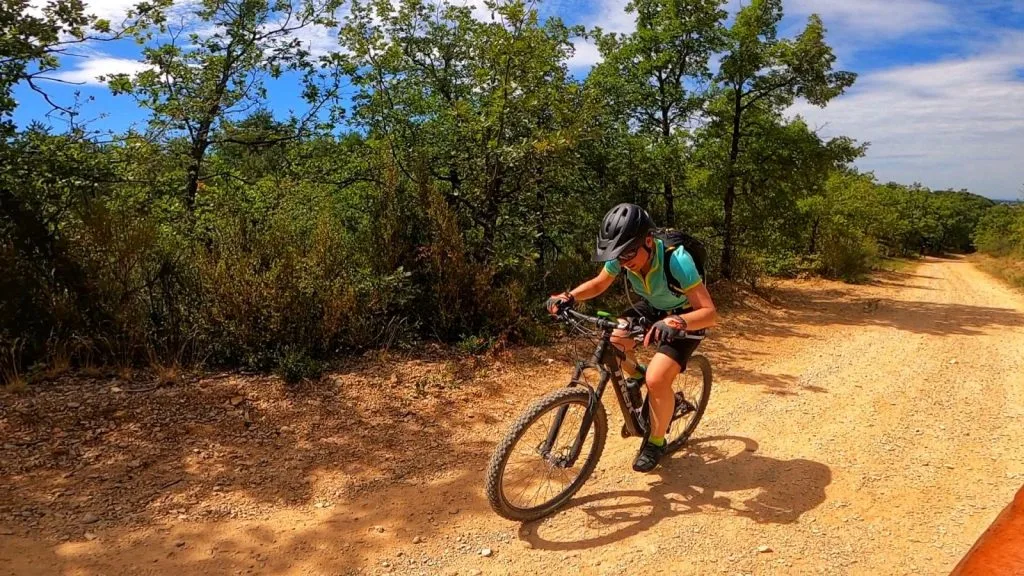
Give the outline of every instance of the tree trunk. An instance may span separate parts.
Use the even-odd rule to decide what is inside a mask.
[[[498,219],[501,211],[501,195],[504,182],[504,174],[503,167],[499,165],[494,168],[496,176],[489,182],[487,190],[487,198],[481,214],[482,242],[476,255],[478,262],[486,264],[490,262],[495,252],[495,243],[497,232]]]
[[[192,138],[187,174],[186,193],[186,204],[190,215],[194,211],[203,160],[210,143],[210,133],[214,123],[221,113],[222,101],[234,69],[236,58],[234,50],[234,39],[231,44],[229,45],[222,66],[219,79],[212,97],[210,106],[201,118],[198,128]]]
[[[191,215],[194,211],[198,188],[200,171],[202,156],[197,157],[194,153],[190,155],[190,162],[187,171],[186,198],[185,197],[187,212]]]
[[[723,201],[724,215],[723,246],[721,261],[721,274],[728,279],[732,279],[734,270],[734,240],[733,235],[734,207],[736,195],[736,163],[738,158],[739,150],[742,104],[741,86],[735,87],[733,126],[728,169],[728,180],[727,187]]]
[[[674,202],[673,185],[670,177],[667,176],[663,184],[663,193],[665,204],[665,221],[662,225],[670,228],[675,226],[675,217]]]
[[[723,250],[721,260],[721,273],[724,278],[733,279],[734,250],[733,241],[733,220],[735,196],[734,184],[730,183],[727,189],[724,199],[724,217],[723,240]]]
[[[535,199],[537,210],[537,222],[536,233],[534,239],[534,249],[538,256],[537,261],[537,267],[542,277],[546,275],[545,243],[547,238],[546,231],[546,202],[545,193],[543,187],[538,184],[535,194]]]
[[[663,194],[665,205],[665,222],[662,224],[667,227],[675,227],[675,221],[674,196],[672,178],[672,174],[666,174],[663,183]],[[671,124],[669,116],[670,108],[663,104],[661,111],[661,124],[663,143],[667,146],[670,140],[671,134]]]

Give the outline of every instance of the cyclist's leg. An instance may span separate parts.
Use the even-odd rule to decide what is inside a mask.
[[[674,409],[675,402],[672,384],[677,376],[685,367],[689,358],[700,343],[699,340],[680,338],[668,343],[662,344],[648,366],[646,376],[646,380],[650,402],[652,419],[651,426],[651,436],[659,438],[664,437],[667,432]]]
[[[625,357],[621,365],[623,372],[630,378],[636,378],[640,376],[636,354],[636,342],[628,336],[628,332],[621,330],[615,330],[611,338],[611,343],[624,353]],[[625,311],[620,315],[621,319],[647,318],[649,320],[656,319],[657,313],[646,301],[641,301]]]

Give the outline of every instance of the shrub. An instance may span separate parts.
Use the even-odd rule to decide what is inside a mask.
[[[278,361],[276,370],[286,383],[296,384],[306,380],[317,380],[322,376],[324,369],[323,363],[309,356],[305,351],[295,348],[288,348],[281,355]]]
[[[840,279],[849,282],[861,282],[874,267],[878,257],[878,249],[877,244],[874,240],[852,230],[832,230],[823,235],[819,263],[822,273],[827,276]]]

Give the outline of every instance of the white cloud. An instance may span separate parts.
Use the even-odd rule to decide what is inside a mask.
[[[585,24],[589,27],[600,26],[604,32],[627,33],[633,32],[636,28],[635,21],[635,15],[624,11],[628,0],[599,0],[592,4],[596,9],[583,19]]]
[[[820,15],[828,28],[841,33],[861,36],[895,38],[919,32],[945,28],[955,23],[954,14],[947,7],[932,0],[789,0],[784,6],[790,14],[808,15],[815,12]]]
[[[310,52],[314,57],[325,55],[331,52],[339,50],[338,33],[337,29],[328,28],[321,25],[309,25],[292,33],[292,36],[300,40],[304,48]]]
[[[102,57],[91,57],[83,61],[74,69],[64,70],[52,75],[57,79],[69,82],[97,85],[104,84],[98,80],[98,76],[123,73],[133,75],[146,70],[149,66],[139,61],[131,59],[104,56]]]
[[[102,19],[109,20],[115,27],[124,20],[129,11],[142,0],[85,0],[84,5],[84,13]],[[197,3],[199,0],[175,0],[174,4],[168,12],[172,16],[182,13],[188,8]],[[29,13],[40,14],[43,8],[50,0],[30,0],[27,10]]]
[[[1024,179],[1024,164],[1021,160],[1024,147],[1024,83],[1024,32],[1008,34],[984,50],[969,57],[893,68],[864,74],[850,93],[837,99],[824,110],[798,103],[790,112],[802,114],[812,126],[823,126],[822,135],[846,135],[872,143],[867,156],[857,163],[863,168],[875,171],[880,179],[907,182],[919,181],[932,188],[965,188],[990,196],[1008,198],[1015,197]]]
[[[604,33],[629,33],[635,30],[635,16],[624,11],[628,0],[599,0],[588,4],[591,10],[578,15],[573,19],[577,22],[584,25],[588,28],[600,27]],[[603,59],[596,45],[593,41],[585,39],[578,39],[573,42],[575,49],[575,54],[568,62],[568,66],[571,70],[584,71],[601,62]]]
[[[583,39],[579,39],[573,42],[575,51],[573,56],[569,59],[567,64],[570,70],[586,70],[602,61],[602,57],[597,46],[593,41]]]
[[[482,0],[463,0],[460,2],[456,0],[452,4],[460,5],[471,8],[473,17],[478,20],[486,22],[492,20],[492,12],[486,6]],[[494,18],[499,17],[495,13]]]
[[[128,11],[138,3],[138,0],[91,0],[86,2],[86,13],[94,15],[99,18],[108,19],[114,24],[120,23],[125,17]]]

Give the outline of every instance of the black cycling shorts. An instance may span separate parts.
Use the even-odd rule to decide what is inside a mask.
[[[678,337],[669,342],[660,344],[657,351],[669,357],[679,365],[681,370],[685,370],[687,362],[700,343],[700,339]],[[660,310],[653,307],[645,300],[641,299],[630,308],[627,308],[619,317],[627,319],[644,318],[649,326],[670,315],[680,315],[693,309],[679,309],[668,311]],[[703,334],[704,330],[694,332],[694,334]]]

